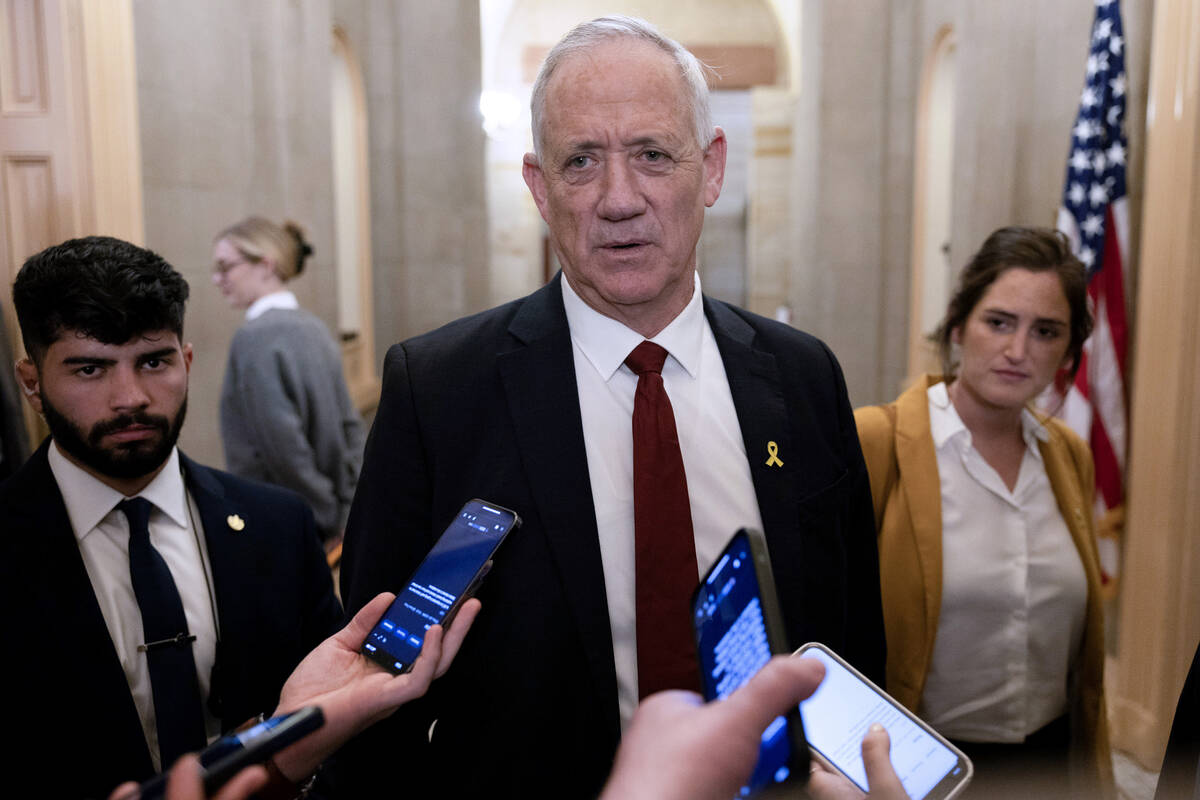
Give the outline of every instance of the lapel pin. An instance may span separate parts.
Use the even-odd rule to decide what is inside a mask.
[[[784,462],[778,457],[778,447],[776,441],[769,441],[767,444],[767,448],[769,457],[765,462],[767,466],[782,467]]]
[[[245,527],[245,522],[238,514],[232,514],[227,517],[227,525],[234,531],[242,531]]]

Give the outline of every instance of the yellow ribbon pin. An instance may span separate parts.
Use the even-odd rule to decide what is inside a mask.
[[[769,457],[765,462],[767,466],[783,467],[783,461],[778,456],[778,447],[775,441],[768,441],[767,446]]]
[[[242,531],[245,527],[245,521],[238,515],[234,514],[227,517],[227,523],[230,528],[235,531]]]

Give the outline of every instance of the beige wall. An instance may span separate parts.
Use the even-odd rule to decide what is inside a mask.
[[[224,464],[217,430],[217,406],[228,346],[243,313],[229,308],[210,282],[211,239],[218,230],[248,214],[293,218],[306,228],[316,252],[303,275],[291,285],[303,305],[334,325],[337,311],[332,214],[329,54],[331,29],[328,3],[309,0],[301,4],[286,2],[241,3],[235,0],[180,4],[141,0],[134,5],[144,184],[146,245],[162,254],[184,274],[193,289],[184,331],[196,350],[190,383],[189,416],[181,441],[192,456],[209,463]]]
[[[1052,225],[1061,192],[1070,132],[1080,93],[1093,10],[1090,4],[978,0],[873,0],[851,3],[804,0],[801,15],[801,88],[796,126],[797,254],[789,290],[797,324],[826,339],[844,365],[852,401],[857,405],[887,401],[896,395],[905,377],[912,219],[914,136],[922,66],[942,26],[951,25],[958,40],[951,261],[956,272],[992,229],[1010,223]],[[1139,208],[1150,4],[1130,4],[1123,10],[1128,50],[1131,208]]]
[[[334,0],[334,16],[357,49],[363,65],[368,100],[376,341],[379,362],[388,345],[487,306],[487,218],[484,182],[484,139],[478,107],[481,80],[479,3],[466,0],[432,3],[413,1],[370,3],[359,0]]]
[[[293,218],[305,226],[316,251],[304,274],[291,285],[302,303],[334,328],[337,320],[331,141],[330,53],[333,23],[343,26],[363,65],[368,101],[376,353],[371,360],[380,364],[383,350],[394,342],[481,307],[486,303],[486,219],[482,175],[482,136],[477,109],[480,77],[478,3],[375,3],[321,0],[245,2],[229,0],[185,4],[139,0],[134,5],[145,198],[146,243],[176,265],[193,286],[186,333],[196,347],[184,447],[199,460],[222,465],[216,411],[228,345],[243,314],[227,307],[209,281],[211,239],[218,230],[249,213]]]

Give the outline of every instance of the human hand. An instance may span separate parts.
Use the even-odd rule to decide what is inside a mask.
[[[881,724],[872,724],[862,742],[862,755],[870,792],[866,795],[851,781],[842,774],[817,764],[807,786],[808,794],[815,800],[860,800],[865,797],[871,800],[910,800],[890,762],[890,737]]]
[[[394,599],[394,595],[386,592],[376,597],[359,611],[345,628],[326,640],[301,661],[282,688],[276,716],[311,704],[321,707],[326,723],[315,732],[276,754],[272,759],[285,777],[297,782],[313,772],[320,763],[355,734],[393,713],[399,706],[425,694],[433,680],[443,674],[451,664],[480,608],[479,600],[473,598],[462,605],[447,633],[438,624],[427,630],[421,653],[409,673],[393,675],[361,654],[359,650],[370,631]]]
[[[189,753],[177,760],[168,777],[164,800],[206,800],[199,761],[195,755]],[[268,778],[267,772],[262,766],[254,765],[241,770],[219,790],[212,800],[245,800],[265,785]],[[109,800],[135,800],[139,797],[138,784],[131,782],[118,786],[110,795]]]
[[[812,694],[824,677],[824,666],[816,659],[776,657],[739,689],[725,699],[707,704],[695,693],[683,691],[660,692],[645,699],[638,708],[618,750],[615,766],[601,799],[631,798],[727,800],[736,796],[752,772],[758,756],[762,733],[769,723]]]

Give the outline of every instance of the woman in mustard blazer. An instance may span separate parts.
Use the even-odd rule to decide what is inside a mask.
[[[1114,793],[1103,689],[1103,614],[1093,522],[1093,466],[1089,447],[1060,421],[1033,413],[1029,404],[1056,379],[1065,387],[1074,374],[1092,325],[1086,294],[1086,272],[1061,234],[1043,229],[1013,227],[994,231],[965,269],[935,338],[941,347],[946,377],[926,376],[891,404],[857,409],[856,420],[870,477],[877,528],[888,655],[887,688],[895,697],[961,746],[976,763],[976,795],[1112,797]]]

